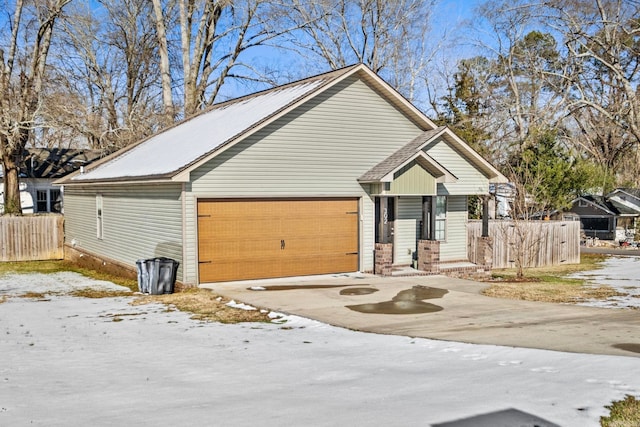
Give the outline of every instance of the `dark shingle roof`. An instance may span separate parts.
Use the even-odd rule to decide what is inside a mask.
[[[610,197],[616,193],[620,192],[625,193],[634,197],[639,200],[640,200],[640,189],[632,188],[617,188],[609,194],[609,198]]]
[[[447,127],[438,127],[438,128],[424,132],[368,171],[359,178],[359,182],[373,182],[378,181],[404,164],[416,154],[427,143],[442,133]]]

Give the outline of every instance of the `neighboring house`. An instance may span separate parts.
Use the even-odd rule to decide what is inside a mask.
[[[62,193],[60,187],[52,185],[54,181],[86,165],[100,157],[100,151],[96,150],[68,149],[31,148],[25,150],[20,168],[20,181],[21,203],[23,213],[37,213],[50,212],[61,213],[63,209]],[[3,204],[3,187],[0,185],[0,204]]]
[[[618,188],[607,195],[607,200],[619,211],[620,215],[618,222],[618,227],[627,230],[635,230],[637,225],[637,221],[640,214],[640,189]]]
[[[57,182],[64,185],[66,241],[69,257],[85,255],[133,270],[137,259],[164,256],[180,261],[177,280],[185,284],[374,270],[375,243],[393,244],[393,265],[412,265],[420,238],[438,241],[440,262],[467,260],[467,196],[488,194],[489,182],[507,182],[505,177],[447,128],[437,126],[365,65],[356,65],[218,104],[208,110],[95,163]]]
[[[569,211],[579,216],[584,234],[588,237],[596,237],[602,240],[626,240],[628,232],[635,230],[638,216],[640,216],[640,191],[627,189],[617,189],[605,196],[586,195],[577,198],[572,202],[572,206]]]
[[[608,202],[606,198],[601,196],[585,195],[577,198],[572,202],[572,206],[569,211],[579,216],[582,229],[586,237],[592,237],[604,240],[614,240],[615,238],[617,224],[619,213],[615,206]]]

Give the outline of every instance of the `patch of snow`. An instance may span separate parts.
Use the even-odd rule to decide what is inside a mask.
[[[578,272],[568,277],[583,279],[586,280],[595,286],[604,285],[612,287],[614,290],[627,295],[621,296],[614,296],[604,301],[600,300],[591,300],[582,302],[577,305],[607,308],[640,308],[640,257],[627,257],[613,256],[607,258],[603,264],[603,268],[598,270]]]
[[[599,417],[608,413],[604,406],[629,394],[640,397],[640,358],[566,353],[361,333],[294,316],[272,313],[270,317],[282,316],[285,325],[275,323],[221,324],[191,320],[188,312],[168,311],[161,305],[130,305],[131,298],[89,299],[55,295],[45,301],[14,297],[0,304],[0,407],[0,425],[231,425],[235,426],[276,425],[383,425],[428,426],[511,409],[524,412],[565,427],[599,426]],[[18,295],[22,290],[41,291],[71,287],[56,282],[66,282],[82,288],[102,285],[90,279],[57,273],[46,279],[37,275],[15,275],[3,279],[5,295]]]
[[[242,303],[237,303],[236,301],[232,300],[226,303],[226,305],[230,307],[236,308],[248,311],[256,310],[256,308],[252,306]]]
[[[24,274],[12,273],[0,276],[0,295],[23,295],[30,292],[35,293],[49,294],[54,293],[67,293],[78,289],[89,288],[111,291],[130,291],[130,289],[125,287],[114,284],[112,282],[95,280],[74,272],[58,272],[49,274],[35,273]]]
[[[198,159],[268,117],[317,88],[323,81],[317,80],[267,92],[227,106],[220,107],[196,116],[151,137],[133,148],[87,172],[73,177],[73,181],[149,176],[167,174],[176,171]]]

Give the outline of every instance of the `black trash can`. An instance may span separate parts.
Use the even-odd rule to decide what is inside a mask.
[[[157,258],[136,261],[138,273],[138,284],[140,292],[155,295],[173,293],[179,262],[169,258],[159,257]]]

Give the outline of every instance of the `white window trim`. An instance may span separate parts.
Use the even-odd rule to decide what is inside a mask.
[[[57,191],[60,196],[62,195],[62,190],[55,188],[36,188],[35,191],[34,212],[41,213],[48,213],[53,212],[53,206],[56,200],[53,197],[52,193]],[[45,209],[39,209],[39,203],[45,202]],[[39,197],[42,193],[45,198],[41,201]]]
[[[103,198],[102,194],[96,194],[96,235],[97,239],[102,240],[104,237],[104,215],[103,202]]]
[[[435,235],[435,239],[439,241],[446,242],[448,233],[447,232],[448,229],[447,224],[448,219],[447,218],[447,212],[448,200],[447,196],[437,196],[436,203],[436,209],[435,216],[436,216],[435,220],[436,226]],[[438,211],[437,203],[438,199],[444,200],[444,212],[442,213],[442,217],[439,218]],[[443,223],[443,234],[442,238],[438,238],[437,233],[438,235],[438,223]]]

